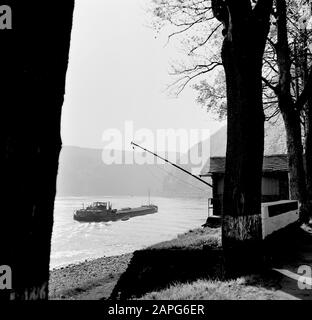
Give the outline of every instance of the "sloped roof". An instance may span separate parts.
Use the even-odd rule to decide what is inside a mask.
[[[277,155],[265,156],[264,159],[263,168],[263,172],[273,172],[280,171],[287,172],[289,171],[288,164],[288,156],[284,154],[282,155]]]
[[[287,155],[283,154],[278,154],[280,155],[275,155],[265,156],[263,162],[263,172],[288,172],[288,159]],[[225,171],[225,157],[212,157],[209,159],[211,160],[206,163],[201,172],[201,176],[206,176],[210,175],[214,173],[224,173]]]

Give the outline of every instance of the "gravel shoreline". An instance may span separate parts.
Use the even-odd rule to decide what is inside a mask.
[[[86,261],[76,264],[71,264],[60,268],[54,269],[50,271],[49,292],[50,299],[96,299],[107,299],[122,273],[126,271],[128,265],[132,257],[132,253],[116,256],[104,257]]]
[[[50,299],[96,300],[107,299],[109,298],[120,277],[126,271],[134,253],[129,253],[116,256],[104,257],[86,261],[76,264],[72,264],[59,268],[50,271],[49,292]],[[175,238],[171,240],[158,243],[148,248],[156,249],[181,248],[202,248],[204,244],[207,244],[215,246],[219,244],[220,236],[220,229],[204,228],[206,229],[198,228],[179,235]]]
[[[50,271],[50,300],[62,299],[71,300],[104,300],[109,298],[118,281],[130,265],[127,274],[133,285],[137,286],[138,284],[135,279],[141,279],[142,273],[146,271],[146,265],[137,262],[138,257],[133,253],[130,253],[117,256],[105,257],[92,260],[87,260],[77,264],[73,264]],[[268,295],[263,299],[311,299],[311,293],[299,290],[296,282],[284,275],[285,270],[296,274],[298,265],[303,265],[308,261],[312,261],[312,242],[311,238],[312,230],[309,226],[301,226],[301,233],[295,234],[296,244],[292,242],[291,251],[293,258],[289,261],[288,250],[285,257],[281,254],[280,259],[276,261],[278,268],[274,267],[273,273],[258,275],[258,278],[253,278],[251,282],[239,284],[238,289],[245,290],[248,285],[252,287],[251,289],[255,294],[264,288],[269,290]],[[174,239],[156,244],[148,249],[158,250],[179,249],[181,250],[198,249],[208,246],[214,248],[220,246],[220,229],[214,229],[207,228],[193,230],[181,235]],[[151,285],[150,292],[155,291],[152,298],[158,297],[174,299],[174,294],[166,296],[164,290],[156,292]],[[132,288],[123,276],[123,281],[119,282],[119,289],[127,289]],[[231,289],[229,293],[234,294],[234,299],[240,298],[236,291]],[[206,299],[210,299],[212,296],[205,291],[202,296]],[[142,299],[151,299],[150,295],[146,294]],[[168,264],[167,268],[169,271],[172,265]],[[180,294],[180,289],[175,290]],[[227,284],[221,281],[221,285]],[[205,285],[210,285],[208,281]],[[182,288],[185,284],[180,284]],[[153,272],[152,268],[149,272]]]

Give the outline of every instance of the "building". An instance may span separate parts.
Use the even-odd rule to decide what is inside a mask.
[[[289,200],[289,189],[288,166],[288,160],[287,155],[283,154],[281,155],[272,155],[264,157],[263,166],[262,189],[262,202],[267,202],[283,200]],[[213,208],[213,215],[217,216],[221,215],[222,211],[224,179],[225,169],[225,157],[210,157],[210,163],[207,163],[201,172],[201,177],[211,177],[213,188],[212,199],[210,199],[211,205]]]

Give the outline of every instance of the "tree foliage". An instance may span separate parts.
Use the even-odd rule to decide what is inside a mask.
[[[152,0],[153,26],[157,32],[166,26],[166,30],[168,37],[168,42],[174,38],[179,41],[183,50],[184,57],[177,61],[172,62],[170,74],[175,78],[170,86],[171,91],[174,95],[178,95],[187,85],[193,85],[196,80],[200,79],[206,81],[200,86],[203,88],[205,84],[211,88],[213,85],[214,77],[222,71],[222,64],[220,55],[220,51],[222,43],[222,24],[218,20],[214,18],[211,8],[211,1],[195,0]],[[198,101],[203,101],[200,97]]]
[[[179,94],[187,85],[191,84],[198,94],[197,99],[198,103],[219,119],[224,119],[226,115],[226,104],[225,95],[224,74],[219,53],[221,48],[222,32],[222,24],[213,15],[211,4],[211,0],[188,0],[184,1],[178,0],[153,0],[152,11],[154,15],[153,24],[158,33],[165,26],[170,26],[167,39],[178,38],[184,49],[185,59],[181,62],[174,61],[171,74],[175,78],[170,86],[175,94]],[[287,0],[287,29],[289,36],[289,42],[291,61],[291,93],[294,101],[299,97],[303,90],[307,79],[307,73],[304,69],[309,70],[311,63],[311,39],[312,33],[311,0]],[[271,16],[271,27],[263,61],[263,90],[264,108],[267,119],[272,119],[280,113],[276,91],[279,81],[279,72],[277,64],[277,42],[276,5]],[[252,0],[250,6],[255,7],[258,1]],[[302,113],[303,119],[306,112],[304,107]]]

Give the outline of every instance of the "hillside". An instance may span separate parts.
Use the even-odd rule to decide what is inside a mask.
[[[102,160],[102,150],[98,149],[92,149],[68,146],[64,146],[61,152],[59,163],[59,171],[57,183],[57,196],[80,196],[103,195],[146,195],[149,188],[151,191],[152,195],[176,197],[183,196],[206,196],[206,192],[199,189],[199,185],[202,188],[201,182],[197,187],[193,185],[195,179],[191,177],[190,181],[188,181],[188,176],[184,173],[160,161],[159,163],[138,165],[140,164],[105,164]],[[176,159],[179,164],[179,156],[174,154],[170,154],[170,159]],[[127,156],[132,156],[132,153],[128,153]],[[155,160],[151,155],[150,159]]]
[[[265,147],[264,151],[265,155],[286,154],[287,150],[286,143],[286,136],[284,127],[283,123],[280,118],[277,122],[265,122]],[[227,128],[228,127],[224,126],[214,134],[211,138],[211,144],[210,142],[211,150],[211,157],[221,156],[225,156],[226,152],[226,142]]]
[[[103,195],[146,195],[149,188],[154,196],[185,197],[183,196],[200,197],[206,197],[211,195],[211,191],[208,186],[179,170],[167,164],[161,162],[148,165],[130,164],[116,164],[106,165],[102,160],[102,150],[65,146],[62,151],[60,157],[60,164],[57,185],[57,196],[80,196]],[[266,123],[265,155],[286,153],[286,141],[284,128],[281,122],[274,124]],[[211,156],[225,156],[226,148],[226,125],[210,137],[210,152]],[[171,158],[176,159],[179,164],[179,155],[175,154],[170,154]],[[192,165],[182,165],[186,170],[191,171]],[[194,148],[198,148],[197,144],[189,151],[189,155]],[[133,154],[128,152],[127,156],[132,156]],[[182,158],[187,155],[181,155]]]
[[[57,184],[57,196],[64,196],[115,195],[146,195],[149,188],[153,194],[162,192],[162,184],[163,176],[157,172],[165,165],[145,165],[105,164],[102,160],[102,150],[98,149],[92,149],[66,146],[61,150],[59,172]],[[154,179],[153,175],[157,175],[158,179]]]

